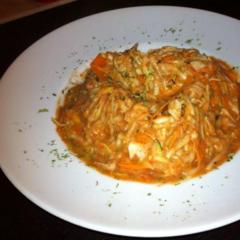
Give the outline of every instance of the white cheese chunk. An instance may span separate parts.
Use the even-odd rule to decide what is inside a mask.
[[[135,156],[139,158],[140,160],[144,159],[145,155],[145,150],[144,152],[143,146],[142,144],[138,144],[138,143],[131,142],[128,146],[129,157],[132,158]]]

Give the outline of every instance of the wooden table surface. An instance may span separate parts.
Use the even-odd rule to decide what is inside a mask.
[[[240,11],[237,3],[223,1],[223,2],[211,0],[207,1],[185,1],[161,0],[157,1],[151,0],[146,1],[140,0],[135,0],[95,1],[97,2],[83,0],[85,1],[78,1],[56,8],[14,21],[4,24],[0,26],[1,53],[0,76],[4,73],[7,68],[21,52],[41,37],[60,26],[82,17],[107,10],[125,7],[141,5],[173,5],[199,8],[217,12],[231,16],[240,19]],[[97,232],[73,225],[58,218],[44,211],[22,195],[8,180],[0,170],[0,187],[1,191],[0,218],[0,239],[45,239],[82,239],[86,240],[89,239],[110,240],[127,239],[122,237]],[[174,240],[222,240],[239,239],[240,220],[229,225],[213,230],[202,233],[185,236],[170,238]]]
[[[27,16],[43,11],[69,3],[74,1],[76,0],[23,0],[0,0],[0,24],[4,23],[21,18]]]

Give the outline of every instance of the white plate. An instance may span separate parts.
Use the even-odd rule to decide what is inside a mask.
[[[84,227],[104,232],[122,235],[151,237],[172,236],[194,233],[212,229],[236,221],[240,219],[240,158],[239,153],[232,161],[225,164],[218,170],[212,172],[201,178],[188,181],[178,185],[170,185],[160,186],[114,180],[87,167],[75,158],[65,154],[65,147],[56,132],[51,119],[55,112],[56,95],[66,84],[71,71],[76,67],[85,68],[90,60],[100,51],[126,49],[138,41],[142,49],[171,45],[187,47],[195,47],[208,54],[212,54],[228,61],[234,65],[240,65],[240,22],[232,18],[209,12],[193,9],[174,7],[138,7],[117,10],[98,14],[75,21],[49,34],[34,44],[19,57],[15,61],[7,71],[0,84],[0,150],[1,168],[13,184],[26,196],[35,203],[47,211],[63,219]],[[42,113],[39,109],[45,109]]]

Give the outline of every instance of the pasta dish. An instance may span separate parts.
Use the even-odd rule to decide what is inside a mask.
[[[58,132],[70,151],[90,166],[103,173],[118,179],[123,179],[151,183],[172,183],[204,174],[216,168],[233,156],[240,147],[240,119],[239,106],[240,102],[239,73],[224,61],[201,53],[195,49],[186,49],[167,46],[159,49],[150,50],[146,53],[139,51],[136,45],[123,52],[106,52],[98,54],[95,59],[91,62],[90,67],[80,74],[76,70],[72,75],[68,89],[64,91],[63,101],[59,103],[54,121]]]

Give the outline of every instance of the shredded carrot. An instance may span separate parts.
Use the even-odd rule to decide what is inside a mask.
[[[173,132],[168,138],[165,144],[168,148],[169,149],[173,148],[173,147],[176,143],[182,136],[182,130],[180,126],[176,128]]]
[[[144,84],[146,80],[146,77],[144,75],[140,75],[138,78],[138,79],[142,85],[143,84]]]
[[[217,68],[215,64],[211,63],[206,66],[200,69],[199,68],[199,73],[204,73],[208,74],[209,78],[210,77],[216,73]]]
[[[196,147],[195,145],[196,149],[196,154],[199,165],[201,165],[201,164],[204,159],[205,143],[204,145],[203,141],[198,139],[196,142]]]
[[[161,60],[166,63],[170,63],[174,61],[175,58],[171,55],[166,55],[168,56],[163,57]]]
[[[152,141],[151,137],[147,135],[144,133],[137,133],[134,138],[135,141],[142,144],[146,144]]]
[[[100,54],[92,61],[91,65],[91,69],[101,80],[105,80],[106,79],[107,69],[107,62],[104,57]]]
[[[143,164],[135,163],[128,161],[120,161],[118,164],[119,167],[123,169],[132,170],[141,170],[146,169],[146,166]]]

